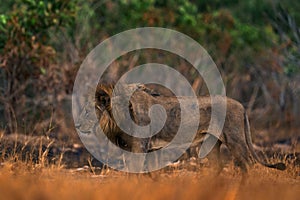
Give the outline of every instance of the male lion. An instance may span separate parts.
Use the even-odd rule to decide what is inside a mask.
[[[189,103],[189,97],[167,97],[158,94],[141,84],[130,84],[123,87],[123,91],[135,91],[131,97],[129,103],[130,116],[135,123],[139,125],[146,125],[150,123],[149,111],[151,107],[156,104],[163,106],[166,111],[167,117],[164,127],[155,135],[147,139],[143,139],[131,136],[123,132],[117,125],[112,114],[112,101],[113,85],[98,85],[95,97],[95,106],[97,111],[97,115],[100,122],[100,126],[109,139],[115,144],[126,150],[139,153],[150,152],[162,148],[170,142],[177,133],[180,122],[180,105],[178,99],[182,99]],[[244,107],[238,102],[230,98],[217,96],[211,97],[216,99],[214,106],[218,107],[222,101],[226,101],[226,116],[224,125],[222,130],[222,134],[219,136],[214,132],[208,132],[208,128],[212,118],[218,121],[218,116],[212,116],[212,103],[210,96],[197,97],[200,111],[200,119],[197,133],[193,141],[192,146],[196,146],[202,144],[204,139],[208,140],[217,141],[210,154],[216,161],[220,160],[219,155],[221,144],[225,144],[243,172],[247,172],[247,170],[255,161],[267,167],[283,170],[287,167],[282,163],[270,164],[260,160],[254,150],[251,139],[250,128],[248,118]],[[218,172],[222,169],[220,162],[218,162]]]
[[[113,84],[100,84],[96,89],[95,95],[89,95],[87,103],[81,112],[78,120],[75,125],[76,129],[82,134],[89,134],[92,132],[96,133],[96,128],[100,126],[103,132],[110,141],[114,144],[125,150],[132,152],[137,153],[147,152],[147,144],[146,144],[148,140],[137,138],[125,133],[119,128],[114,119],[112,113],[111,101],[111,97],[113,92],[114,86]],[[133,84],[126,87],[127,90],[142,90],[151,94],[151,90],[147,88],[140,84]],[[98,120],[98,122],[94,122],[89,112],[93,112],[95,109]]]

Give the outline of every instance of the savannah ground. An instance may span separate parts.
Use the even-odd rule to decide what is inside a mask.
[[[223,148],[223,158],[224,168],[219,177],[215,175],[207,160],[198,160],[194,158],[175,163],[161,170],[153,172],[150,174],[132,174],[116,171],[106,167],[93,165],[90,158],[85,157],[86,163],[79,163],[76,168],[66,162],[72,162],[72,160],[66,160],[67,153],[63,154],[51,155],[54,151],[51,146],[55,147],[55,142],[51,141],[46,145],[42,145],[43,141],[39,138],[36,147],[27,140],[22,148],[19,148],[17,142],[13,143],[13,149],[9,148],[9,143],[5,141],[5,137],[2,133],[1,144],[5,144],[6,149],[2,147],[2,151],[0,171],[0,199],[104,199],[221,199],[298,199],[300,192],[300,174],[299,159],[296,154],[283,153],[283,146],[279,153],[274,154],[278,156],[268,156],[266,152],[264,155],[274,162],[283,160],[287,166],[286,171],[279,171],[274,169],[270,169],[257,164],[252,168],[242,182],[242,176],[238,168],[234,166],[232,159],[226,153]],[[273,152],[278,152],[274,144]],[[10,149],[14,152],[9,154]],[[5,156],[2,152],[7,152]],[[37,151],[39,155],[34,155]],[[31,147],[26,149],[24,146]],[[22,153],[27,155],[25,158]],[[298,145],[293,148],[297,149]]]
[[[210,176],[210,169],[195,167],[196,170],[190,171],[186,169],[174,169],[170,171],[155,172],[153,175],[141,174],[137,175],[127,174],[106,169],[98,173],[94,173],[89,170],[84,171],[69,169],[60,169],[54,166],[52,167],[41,168],[18,162],[12,163],[8,162],[1,165],[0,174],[0,187],[1,199],[107,199],[227,199],[298,199],[300,191],[300,180],[294,169],[289,168],[287,171],[281,172],[259,166],[255,166],[250,172],[244,183],[241,183],[241,176],[237,171],[231,167],[225,168],[219,177]]]

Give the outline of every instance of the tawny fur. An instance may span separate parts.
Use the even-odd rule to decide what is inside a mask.
[[[164,97],[156,93],[142,84],[131,84],[124,87],[122,90],[136,90],[130,100],[130,113],[133,121],[139,125],[146,125],[150,123],[149,113],[150,107],[155,104],[160,104],[165,108],[167,115],[166,124],[160,132],[154,136],[148,139],[142,139],[130,136],[122,131],[115,122],[112,116],[111,100],[114,88],[114,85],[98,85],[95,97],[95,105],[100,125],[103,131],[112,142],[126,150],[134,152],[146,152],[155,150],[161,148],[172,140],[176,134],[180,123],[180,106],[178,98],[188,102],[190,97]],[[199,127],[193,143],[194,146],[201,145],[205,136],[214,137],[218,139],[217,143],[212,151],[217,160],[221,160],[219,159],[220,144],[225,144],[243,171],[247,173],[247,169],[256,161],[265,166],[282,170],[286,168],[283,163],[269,164],[261,160],[254,151],[251,139],[250,127],[247,115],[243,106],[238,102],[230,98],[217,96],[213,97],[216,100],[214,106],[218,107],[225,100],[227,109],[224,127],[220,136],[213,132],[208,133],[208,128],[212,118],[219,120],[218,115],[212,116],[211,110],[212,108],[211,97],[207,96],[205,97],[197,97],[198,101],[200,114]]]

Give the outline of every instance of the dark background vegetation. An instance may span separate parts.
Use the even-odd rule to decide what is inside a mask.
[[[255,129],[276,130],[268,132],[269,136],[277,136],[279,129],[284,131],[287,137],[299,137],[300,114],[300,2],[292,0],[250,0],[246,1],[230,0],[189,0],[68,0],[7,0],[1,2],[0,11],[0,128],[6,133],[20,133],[28,135],[41,135],[58,139],[63,141],[74,142],[78,140],[72,121],[71,108],[71,99],[73,83],[80,64],[90,51],[100,42],[113,35],[131,28],[150,26],[166,27],[177,30],[191,37],[200,43],[210,54],[221,72],[227,91],[227,95],[239,101],[246,107],[251,119],[251,124]],[[185,75],[193,74],[193,69],[186,67],[186,63],[180,60],[172,63],[171,55],[159,55],[154,52],[151,57],[147,56],[140,52],[134,52],[127,55],[112,64],[114,71],[109,72],[112,80],[136,64],[160,59],[180,70]],[[194,89],[200,91],[201,85],[200,77],[191,80]]]

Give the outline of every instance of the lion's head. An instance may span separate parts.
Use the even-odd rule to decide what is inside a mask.
[[[79,120],[76,127],[80,132],[88,134],[95,130],[95,126],[100,126],[103,132],[111,142],[123,149],[131,152],[140,153],[146,152],[147,140],[145,139],[137,138],[130,135],[121,130],[116,123],[112,113],[112,100],[113,92],[115,88],[113,84],[99,84],[96,89],[96,93],[87,99],[88,101],[80,115]],[[146,93],[155,96],[160,94],[155,93],[150,89],[146,87],[142,84],[129,84],[118,88],[124,94],[133,92],[133,91]],[[99,122],[94,122],[91,118],[91,112],[95,111]],[[130,107],[131,105],[129,102],[129,111],[132,111]],[[118,114],[122,114],[121,110]]]

